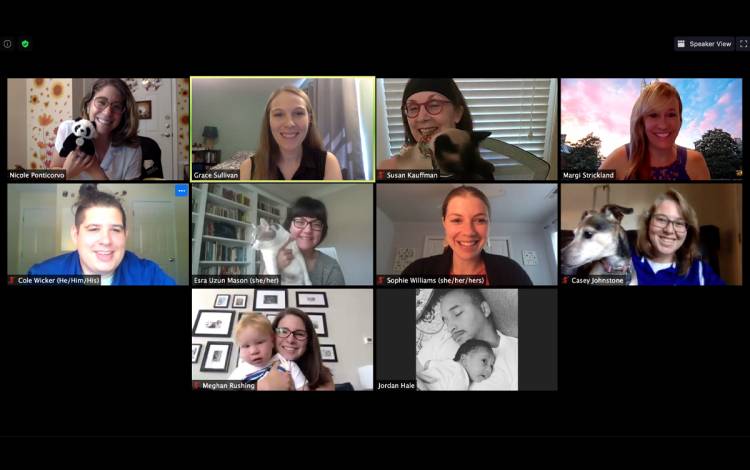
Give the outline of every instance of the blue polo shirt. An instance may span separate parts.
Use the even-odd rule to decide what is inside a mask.
[[[727,285],[711,268],[709,264],[698,259],[694,260],[686,275],[680,276],[675,263],[665,269],[660,270],[654,273],[646,257],[633,254],[632,259],[637,276],[638,285],[688,285],[692,286],[707,285]]]
[[[140,258],[130,251],[126,251],[122,261],[115,271],[112,280],[112,285],[175,285],[175,281],[162,270],[155,262]],[[73,252],[61,255],[36,264],[29,269],[28,275],[83,275],[78,252]]]

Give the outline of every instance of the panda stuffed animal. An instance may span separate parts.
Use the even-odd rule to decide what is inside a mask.
[[[75,119],[71,133],[65,140],[59,153],[60,157],[65,157],[78,146],[85,155],[95,155],[95,149],[93,140],[96,136],[96,131],[95,124],[90,121],[79,117]]]

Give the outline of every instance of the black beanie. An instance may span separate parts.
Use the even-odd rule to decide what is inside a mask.
[[[402,99],[402,106],[406,103],[407,99],[414,94],[424,91],[430,91],[442,94],[455,104],[459,104],[459,100],[456,94],[457,87],[452,78],[412,78],[407,82]]]

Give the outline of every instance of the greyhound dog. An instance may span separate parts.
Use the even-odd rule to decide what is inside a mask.
[[[625,214],[631,214],[633,209],[611,204],[602,207],[600,211],[585,211],[574,232],[574,238],[561,252],[561,269],[563,274],[582,276],[613,274],[621,274],[625,276],[625,283],[629,285],[637,285],[637,278],[631,260],[628,238],[626,232],[621,226],[621,222]]]

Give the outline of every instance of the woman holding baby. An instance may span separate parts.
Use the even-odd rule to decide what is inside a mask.
[[[287,308],[278,314],[272,324],[275,335],[274,343],[276,352],[289,361],[294,361],[306,378],[309,390],[328,391],[334,391],[335,387],[331,371],[322,364],[319,341],[312,322],[306,313],[296,308]],[[258,390],[294,390],[294,383],[290,372],[284,372],[275,365],[264,378],[258,382]]]
[[[432,154],[435,137],[445,130],[456,128],[469,132],[473,131],[472,117],[463,95],[453,79],[420,79],[412,78],[407,83],[404,90],[401,109],[406,141],[401,153],[379,163],[378,169],[387,170],[416,169],[433,169]]]

